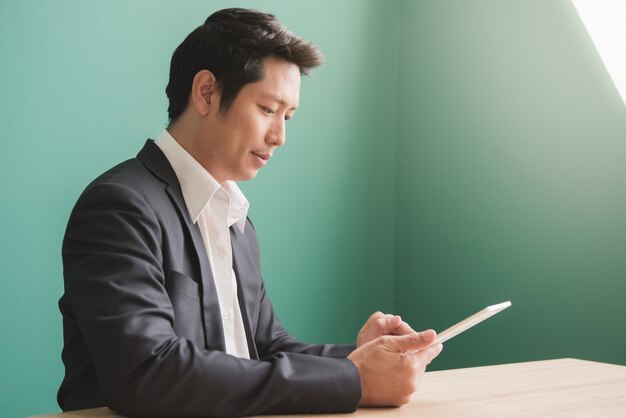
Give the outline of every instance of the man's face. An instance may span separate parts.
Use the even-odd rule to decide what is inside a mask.
[[[287,61],[275,58],[267,58],[264,62],[264,76],[262,80],[244,85],[226,114],[219,112],[219,94],[217,95],[218,101],[208,116],[205,135],[209,139],[203,143],[203,165],[218,182],[248,180],[255,177],[259,169],[266,165],[276,148],[283,145],[285,141],[285,124],[294,114],[299,102],[300,83],[301,79],[298,66]]]

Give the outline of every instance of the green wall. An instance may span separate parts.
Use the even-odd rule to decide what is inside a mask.
[[[243,185],[261,241],[264,273],[272,299],[283,322],[297,337],[312,341],[351,342],[370,313],[376,309],[393,310],[394,191],[396,74],[396,31],[372,31],[379,20],[395,23],[396,9],[380,1],[319,1],[309,4],[286,1],[211,2],[207,1],[16,1],[0,3],[0,182],[4,196],[0,224],[0,252],[4,271],[0,296],[0,418],[56,411],[55,395],[63,373],[60,357],[62,338],[57,302],[62,292],[61,242],[70,209],[86,184],[105,169],[136,154],[147,137],[155,137],[166,124],[167,101],[164,93],[171,53],[187,34],[212,12],[229,4],[271,11],[297,33],[319,44],[329,62],[303,81],[300,112],[289,124],[287,143],[254,182]],[[393,65],[372,64],[369,56],[376,56]],[[378,79],[391,80],[384,84],[371,82]]]
[[[485,305],[511,299],[513,307],[448,343],[433,369],[561,357],[573,357],[626,364],[626,157],[626,110],[569,0],[479,1],[408,1],[400,1],[400,58],[397,163],[396,310],[417,326],[443,329]]]
[[[320,45],[328,62],[303,81],[301,110],[288,127],[287,144],[255,181],[241,185],[252,204],[251,214],[261,239],[264,276],[281,319],[297,337],[312,341],[350,342],[367,316],[376,309],[399,312],[416,327],[443,328],[485,304],[511,298],[513,308],[450,343],[432,368],[441,368],[569,356],[626,364],[626,334],[623,329],[626,263],[626,198],[624,189],[626,112],[569,1],[449,1],[355,0],[303,2],[280,0],[228,2],[206,1],[13,1],[0,2],[0,185],[5,197],[0,204],[0,255],[4,271],[0,294],[0,418],[56,411],[55,394],[61,378],[61,322],[56,303],[62,292],[60,245],[69,211],[84,186],[103,170],[137,153],[146,137],[154,137],[166,124],[165,88],[170,54],[180,41],[211,12],[228,4],[273,11],[292,30]]]

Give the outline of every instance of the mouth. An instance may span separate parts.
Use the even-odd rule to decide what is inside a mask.
[[[263,153],[252,152],[252,153],[256,158],[259,163],[263,166],[265,166],[266,165],[268,160],[270,159],[272,155],[268,153],[267,154]]]

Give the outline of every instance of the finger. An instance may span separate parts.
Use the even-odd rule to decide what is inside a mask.
[[[401,326],[402,322],[401,318],[399,316],[389,315],[385,315],[385,316],[377,319],[375,323],[376,329],[380,336],[381,335],[389,334],[391,333]]]
[[[399,325],[394,329],[390,332],[396,335],[402,335],[411,333],[415,333],[416,331],[412,329],[412,327],[407,323],[403,321],[401,321]]]
[[[443,349],[443,344],[439,343],[429,347],[426,349],[421,351],[423,357],[426,362],[427,365],[431,363],[441,352]]]
[[[379,311],[376,311],[370,316],[366,322],[366,324],[368,323],[372,323],[386,315]]]
[[[432,330],[422,331],[399,336],[388,336],[385,341],[394,349],[399,352],[416,351],[422,350],[430,345],[435,341],[436,333]]]
[[[443,344],[435,344],[425,349],[418,351],[410,352],[406,352],[402,353],[406,359],[413,362],[414,366],[424,369],[440,354],[443,349]]]
[[[360,334],[363,334],[369,332],[375,324],[377,320],[384,317],[385,316],[382,312],[378,311],[372,314],[367,320],[363,326],[360,331]]]

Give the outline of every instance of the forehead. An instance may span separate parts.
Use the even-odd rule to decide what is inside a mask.
[[[296,108],[299,103],[299,98],[301,78],[299,67],[295,64],[278,58],[269,57],[264,60],[264,65],[263,78],[256,82],[246,85],[249,92],[257,98],[264,100],[269,100],[281,103],[290,108]]]

